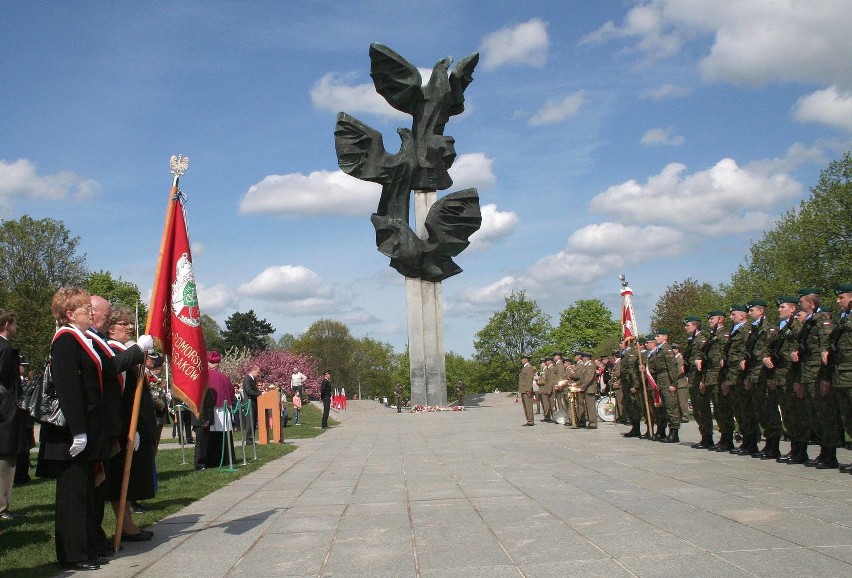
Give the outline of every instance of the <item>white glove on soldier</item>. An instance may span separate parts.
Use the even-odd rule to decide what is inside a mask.
[[[138,450],[140,446],[141,439],[140,435],[137,431],[135,434],[134,441],[134,452]]]
[[[141,350],[145,353],[153,349],[154,345],[153,339],[150,335],[144,334],[139,336],[137,343]]]
[[[69,452],[72,457],[75,457],[81,453],[85,448],[87,444],[87,436],[84,432],[83,434],[78,434],[73,437],[73,441],[71,447],[69,448]]]

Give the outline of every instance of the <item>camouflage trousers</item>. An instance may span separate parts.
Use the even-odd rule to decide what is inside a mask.
[[[781,419],[779,411],[780,399],[780,389],[776,383],[772,389],[768,383],[759,383],[752,386],[755,388],[754,396],[758,422],[763,431],[766,438],[769,439],[780,438],[782,434]],[[762,389],[762,392],[758,392],[758,388]]]
[[[845,430],[837,425],[841,423],[848,423],[852,416],[852,388],[837,388],[832,386],[822,400],[822,420],[823,425],[822,438],[822,445],[828,447],[835,447],[840,442],[845,440]]]
[[[673,393],[667,386],[660,386],[660,392],[663,404],[661,414],[665,416],[665,420],[670,428],[675,429],[679,429],[681,421],[681,411],[678,397],[677,390]]]
[[[712,386],[708,385],[707,390],[708,396],[713,406],[713,414],[719,430],[723,434],[732,434],[734,429],[733,390],[727,394],[723,394],[722,385]]]
[[[700,378],[700,374],[690,378],[690,385],[688,389],[692,407],[693,416],[698,426],[701,437],[713,436],[712,418],[709,395],[702,395],[699,388]]]

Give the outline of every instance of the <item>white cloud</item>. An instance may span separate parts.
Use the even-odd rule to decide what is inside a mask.
[[[190,251],[193,257],[194,258],[199,256],[204,253],[205,246],[201,243],[192,243],[190,247]]]
[[[524,290],[527,284],[527,280],[521,277],[507,276],[498,281],[484,287],[478,288],[470,288],[461,292],[458,296],[457,302],[454,302],[453,307],[459,310],[469,309],[471,306],[475,307],[490,306],[502,303],[506,295],[514,291]]]
[[[518,214],[510,211],[499,211],[495,204],[487,204],[481,207],[482,221],[480,229],[470,237],[471,246],[467,250],[472,251],[487,248],[493,243],[507,237],[512,234],[519,220]]]
[[[496,183],[496,177],[492,171],[493,159],[488,157],[483,153],[478,152],[459,155],[448,172],[453,180],[453,186],[452,190],[459,190],[467,188],[472,188],[483,189],[491,187]]]
[[[97,181],[81,177],[71,172],[64,171],[53,175],[39,175],[35,164],[25,158],[10,162],[0,159],[0,213],[6,212],[11,206],[15,197],[30,199],[62,200],[70,198],[78,203],[89,199],[100,192],[101,186]]]
[[[835,85],[823,90],[820,90],[798,99],[793,111],[794,118],[801,122],[814,122],[852,132],[852,93],[848,92],[840,93]]]
[[[535,126],[557,123],[576,116],[580,108],[586,101],[585,91],[581,90],[570,94],[560,100],[550,100],[537,112],[529,119],[528,124]]]
[[[368,215],[375,211],[381,192],[381,185],[357,179],[339,171],[316,171],[307,175],[292,173],[284,175],[270,175],[248,189],[240,203],[239,210],[241,214],[251,214],[260,213],[292,218],[314,215],[336,215],[359,216]]]
[[[318,274],[303,266],[282,265],[268,267],[252,280],[239,286],[238,291],[239,295],[273,301],[282,300],[300,300],[315,297],[330,297],[333,293],[332,289],[324,284]]]
[[[647,130],[643,135],[641,139],[641,144],[646,145],[659,145],[680,146],[685,142],[685,138],[680,135],[673,135],[673,130],[670,126],[666,128],[656,128]]]
[[[546,63],[549,40],[546,23],[538,18],[534,18],[513,28],[506,27],[486,35],[483,40],[479,50],[482,55],[482,65],[485,70],[493,70],[504,65],[516,64],[540,67]]]
[[[582,44],[602,43],[614,39],[637,39],[637,45],[631,49],[644,53],[648,61],[670,56],[679,52],[684,41],[679,32],[673,29],[665,17],[663,8],[664,1],[640,5],[633,8],[626,15],[622,26],[616,26],[612,21],[608,21],[596,31],[587,35],[580,40]]]
[[[754,167],[739,167],[733,159],[725,158],[711,168],[684,176],[686,167],[679,163],[670,163],[657,175],[651,176],[643,185],[634,180],[612,186],[592,199],[589,205],[591,211],[613,215],[628,222],[645,223],[670,223],[687,230],[709,235],[719,235],[764,229],[772,223],[771,210],[778,204],[800,195],[804,187],[789,175],[779,172],[765,173]]]
[[[199,284],[197,286],[199,305],[202,313],[212,316],[226,312],[236,308],[238,301],[237,297],[232,290],[223,284],[219,284],[209,287]]]
[[[630,9],[620,26],[610,21],[582,39],[583,43],[596,43],[614,40],[624,40],[634,42],[624,50],[640,53],[645,63],[679,54],[684,44],[690,40],[712,38],[711,48],[700,62],[700,71],[705,79],[751,85],[759,85],[774,81],[791,82],[822,82],[839,85],[844,90],[852,90],[852,69],[848,65],[848,59],[837,56],[852,54],[852,12],[846,0],[823,0],[819,2],[803,2],[768,0],[717,0],[713,2],[695,2],[691,0],[650,0]]]
[[[356,73],[343,73],[329,72],[321,77],[311,88],[310,93],[313,104],[316,108],[333,112],[345,112],[352,115],[366,113],[388,118],[411,118],[410,116],[391,107],[376,91],[373,83],[355,84],[347,84],[356,78]]]
[[[691,91],[687,88],[672,84],[664,84],[657,88],[649,90],[642,94],[642,98],[647,98],[658,101],[671,98],[679,98],[689,95]]]

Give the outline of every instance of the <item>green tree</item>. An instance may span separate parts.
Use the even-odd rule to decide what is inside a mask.
[[[252,309],[245,313],[235,312],[225,321],[226,329],[221,333],[226,349],[235,348],[246,348],[252,352],[264,351],[267,346],[266,336],[275,332],[274,327],[264,319],[260,320]]]
[[[489,385],[482,382],[477,377],[479,373],[479,365],[476,361],[467,359],[461,355],[448,351],[445,355],[446,380],[448,400],[452,400],[456,399],[456,383],[460,380],[464,382],[466,393],[482,393],[494,390],[494,384]]]
[[[520,359],[523,353],[536,351],[545,344],[553,329],[549,317],[543,313],[535,301],[527,299],[524,291],[510,293],[505,299],[505,307],[492,315],[484,328],[477,332],[474,344],[476,361],[481,364],[482,370],[483,386],[491,388],[509,388],[516,381]]]
[[[847,151],[840,160],[833,161],[822,172],[808,199],[802,201],[799,206],[786,212],[778,221],[773,229],[766,232],[760,240],[752,244],[746,264],[738,268],[732,277],[731,284],[725,288],[726,299],[733,302],[759,297],[770,301],[781,295],[787,295],[802,287],[818,287],[828,291],[837,284],[852,281],[852,223],[848,217],[852,212],[852,155]]]
[[[205,340],[206,347],[208,351],[217,351],[221,354],[226,351],[225,341],[222,335],[222,331],[221,327],[215,319],[206,314],[202,314],[201,319],[201,325]]]
[[[668,286],[657,302],[651,316],[651,322],[652,326],[649,331],[659,328],[664,328],[670,331],[669,343],[678,342],[683,343],[687,338],[683,324],[683,318],[690,315],[694,315],[704,320],[707,312],[714,309],[726,310],[724,295],[720,291],[706,283],[700,283],[690,277],[685,280]]]
[[[141,293],[139,289],[134,283],[124,280],[119,276],[117,280],[107,271],[102,270],[88,274],[83,286],[91,295],[99,295],[114,304],[122,304],[134,311],[138,304],[139,326],[139,333],[143,333],[146,327],[147,315],[147,308],[141,299]]]
[[[277,344],[278,349],[282,350],[286,350],[291,349],[293,343],[295,342],[296,338],[293,334],[285,333],[278,339]]]
[[[54,323],[50,310],[52,296],[60,286],[83,286],[88,272],[85,262],[85,254],[77,254],[79,237],[74,237],[61,221],[48,218],[37,220],[25,215],[18,220],[3,221],[0,227],[0,303],[4,309],[16,312],[19,326],[16,343],[23,354],[38,363],[46,358],[54,331]]]
[[[348,393],[353,386],[357,388],[357,376],[354,369],[356,352],[358,348],[357,340],[352,336],[348,327],[343,323],[327,319],[320,319],[314,323],[293,342],[292,346],[293,352],[311,356],[318,362],[320,372],[332,370],[334,387],[347,387]]]
[[[621,329],[620,321],[613,320],[613,314],[599,298],[590,300],[580,300],[561,312],[559,325],[554,329],[551,335],[551,341],[560,349],[567,354],[580,350],[587,350],[594,353],[602,347],[609,349],[614,339],[618,339]]]
[[[346,383],[348,395],[356,393],[360,387],[361,395],[370,398],[376,395],[380,397],[391,395],[397,368],[398,359],[391,345],[368,337],[364,337],[355,341],[356,346],[353,355],[354,380]]]

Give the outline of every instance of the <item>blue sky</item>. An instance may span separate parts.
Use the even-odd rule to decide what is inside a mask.
[[[401,2],[172,2],[0,3],[0,218],[60,218],[79,238],[90,269],[106,269],[150,292],[170,182],[168,157],[181,152],[191,160],[180,186],[189,197],[189,224],[201,309],[222,323],[232,312],[253,309],[282,332],[299,334],[320,317],[343,321],[356,336],[368,335],[403,349],[407,341],[404,282],[375,247],[370,214],[376,210],[380,187],[343,175],[337,167],[333,138],[336,113],[344,110],[382,132],[388,150],[397,149],[396,127],[411,124],[375,94],[369,75],[368,44],[381,41],[425,72],[448,54],[457,60],[477,50],[482,56],[466,95],[467,110],[446,125],[458,152],[451,191],[478,187],[484,226],[457,260],[464,272],[443,282],[447,349],[470,356],[475,335],[511,290],[524,290],[553,318],[580,298],[599,298],[617,312],[620,272],[629,277],[641,326],[666,286],[689,277],[714,284],[728,281],[750,246],[784,212],[806,196],[822,168],[852,147],[852,13],[847,2],[734,1],[552,2]]]

